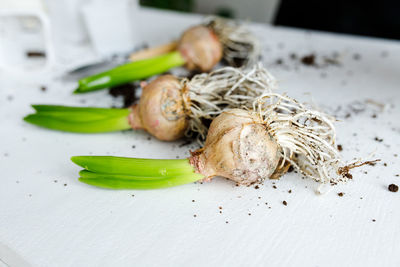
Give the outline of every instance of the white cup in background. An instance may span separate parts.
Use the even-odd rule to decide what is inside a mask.
[[[136,26],[132,22],[132,16],[136,15],[138,8],[138,0],[118,0],[114,1],[104,0],[91,0],[83,5],[82,10],[83,17],[88,30],[89,37],[96,52],[102,56],[109,56],[116,53],[126,53],[132,51],[140,42]]]

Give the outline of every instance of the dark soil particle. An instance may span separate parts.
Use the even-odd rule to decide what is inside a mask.
[[[135,197],[135,195],[133,194],[130,196]]]
[[[125,84],[110,88],[109,90],[109,94],[114,97],[122,96],[123,98],[123,107],[126,108],[130,106],[137,100],[136,95],[136,90],[140,88],[140,87],[139,83],[127,83],[129,84]]]
[[[398,188],[399,189],[397,185],[395,184],[391,184],[388,186],[388,190],[392,192],[398,192]]]
[[[376,222],[376,219],[372,219],[372,222]]]
[[[292,193],[292,190],[288,190],[288,193]]]
[[[376,137],[373,139],[378,142],[382,142],[383,140],[383,139]]]
[[[249,216],[251,216],[251,213],[248,213]]]
[[[35,58],[40,57],[46,57],[46,53],[45,53],[42,51],[35,51],[31,50],[33,51],[27,51],[26,54],[27,57],[32,58],[37,57]]]
[[[57,183],[58,181],[59,180],[54,180],[54,183]]]
[[[192,202],[195,202],[195,200],[192,200]]]
[[[275,189],[277,189],[277,187],[275,185],[271,186]]]
[[[343,197],[344,195],[344,193],[342,192],[340,192],[336,194],[340,197]]]
[[[387,167],[387,163],[383,163],[384,166]]]
[[[185,142],[179,145],[179,147],[182,147],[187,146],[192,144],[192,140],[186,140]]]
[[[370,117],[375,118],[377,118],[377,116],[378,115],[374,114]]]
[[[40,88],[42,92],[46,92],[47,91],[47,87],[45,86],[41,86]]]
[[[65,186],[67,186],[66,182],[64,185]]]
[[[132,148],[135,149],[137,147],[134,145],[132,145]]]
[[[294,168],[291,164],[291,167],[290,165],[287,171],[288,173],[293,172]]]
[[[253,188],[258,189],[259,189],[259,186],[257,185]]]
[[[342,151],[343,149],[342,145],[338,144],[340,145],[337,145],[337,147],[338,151]]]
[[[197,217],[196,213],[195,215],[194,213],[193,217]]]
[[[285,206],[287,206],[287,202],[285,201],[286,200],[282,201],[282,204]]]
[[[150,135],[148,138],[147,136],[147,140],[150,141],[151,139]]]
[[[314,53],[309,55],[303,56],[301,59],[301,63],[307,66],[316,66],[315,57]]]
[[[359,60],[361,59],[361,55],[357,53],[353,55],[353,59],[358,61]]]

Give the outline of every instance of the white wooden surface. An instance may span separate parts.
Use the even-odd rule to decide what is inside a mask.
[[[277,190],[269,180],[258,189],[251,187],[237,187],[222,178],[206,184],[192,184],[169,189],[149,191],[109,191],[88,186],[77,181],[78,168],[69,161],[70,156],[90,154],[158,158],[185,158],[192,146],[179,147],[183,142],[161,143],[143,132],[126,132],[91,135],[82,135],[49,131],[23,123],[22,117],[31,111],[29,103],[108,106],[119,103],[104,92],[82,95],[71,95],[76,84],[49,77],[30,79],[0,74],[0,260],[12,266],[28,264],[35,266],[339,266],[400,266],[400,208],[400,193],[389,192],[386,187],[391,183],[400,184],[399,156],[400,134],[399,110],[400,90],[400,44],[397,42],[254,25],[253,29],[263,41],[264,53],[263,61],[278,78],[283,91],[304,101],[312,101],[325,110],[339,115],[341,122],[337,123],[338,141],[343,147],[342,157],[350,161],[355,157],[368,157],[373,151],[382,161],[373,167],[368,166],[353,172],[354,180],[323,196],[314,194],[317,185],[311,181],[301,179],[294,173],[289,173],[275,183]],[[146,32],[142,36],[152,44],[168,41],[186,27],[199,21],[200,17],[144,10],[141,19]],[[314,51],[318,58],[337,52],[342,65],[315,68],[296,63],[288,57],[293,52],[301,56]],[[84,47],[66,47],[64,57],[52,74],[58,74],[66,67],[94,56]],[[369,99],[385,104],[385,110],[380,110],[375,104],[364,104]],[[364,110],[355,115],[351,107]],[[46,93],[39,90],[42,85],[48,86]],[[284,65],[273,63],[281,57]],[[337,192],[345,192],[343,197],[338,197]],[[382,142],[375,141],[374,137],[383,138]],[[282,200],[287,200],[287,206],[282,205]],[[354,59],[355,54],[361,55],[358,60]]]

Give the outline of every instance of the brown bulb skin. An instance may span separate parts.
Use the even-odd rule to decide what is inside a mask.
[[[183,33],[179,42],[178,49],[186,62],[186,68],[190,70],[198,70],[202,72],[207,72],[211,70],[222,58],[223,54],[223,47],[218,38],[216,34],[208,27],[199,25],[190,28]]]
[[[143,129],[160,140],[167,141],[177,140],[183,136],[188,126],[188,120],[185,113],[182,95],[182,87],[178,79],[171,75],[163,75],[146,85],[143,89],[139,104],[133,105],[131,108],[132,111],[128,118],[133,129]]]
[[[235,109],[230,111],[224,112],[214,119],[210,126],[204,148],[198,150],[192,153],[190,161],[195,168],[197,172],[204,175],[207,180],[215,176],[220,176],[225,177],[239,184],[248,185],[260,182],[267,178],[271,177],[277,167],[280,157],[278,150],[278,146],[274,139],[270,136],[265,126],[257,121],[253,114],[239,109]]]

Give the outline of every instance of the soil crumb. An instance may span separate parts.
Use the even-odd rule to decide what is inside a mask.
[[[122,96],[123,100],[123,107],[126,108],[132,105],[137,100],[136,96],[136,92],[140,87],[139,83],[129,83],[117,86],[116,86],[109,89],[109,94],[114,97],[117,97]]]
[[[394,184],[390,184],[388,187],[388,190],[391,192],[398,192],[398,185]]]

